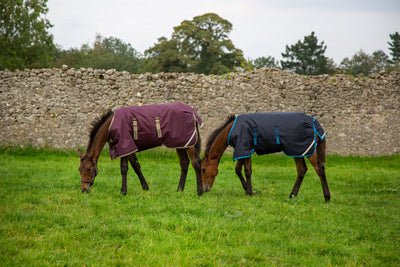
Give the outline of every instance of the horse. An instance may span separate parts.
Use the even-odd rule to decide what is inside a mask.
[[[141,151],[163,145],[170,148],[176,148],[179,159],[181,171],[180,179],[178,187],[178,191],[183,191],[185,184],[188,170],[189,158],[196,174],[197,186],[197,193],[200,197],[203,193],[203,189],[201,179],[201,161],[200,157],[201,141],[199,130],[202,122],[195,110],[190,106],[179,103],[169,103],[167,104],[149,105],[129,107],[123,107],[113,111],[109,110],[96,120],[92,122],[92,127],[90,131],[89,140],[85,154],[78,148],[78,153],[80,160],[81,189],[82,193],[89,193],[94,180],[98,173],[97,163],[103,148],[108,141],[109,144],[110,156],[112,160],[121,157],[120,166],[122,178],[121,194],[127,195],[127,183],[128,161],[136,173],[143,189],[148,191],[149,187],[141,170],[141,167],[135,153]]]
[[[293,157],[295,161],[297,170],[297,179],[289,197],[290,198],[297,195],[307,170],[307,166],[304,157],[308,158],[319,177],[322,185],[324,197],[326,201],[330,200],[330,193],[326,177],[324,164],[326,161],[326,135],[317,120],[303,113],[255,113],[251,114],[243,114],[238,116],[230,115],[223,124],[212,132],[207,141],[206,148],[201,164],[202,180],[203,190],[206,192],[210,191],[218,173],[218,165],[225,150],[230,145],[234,147],[233,161],[237,160],[235,168],[235,171],[247,195],[253,195],[251,178],[252,170],[251,156],[255,152],[260,155],[283,151],[287,155]],[[246,179],[245,181],[242,171],[243,165]]]

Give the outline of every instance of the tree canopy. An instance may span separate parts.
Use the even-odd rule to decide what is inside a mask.
[[[173,28],[173,32],[170,38],[160,37],[154,45],[145,51],[144,56],[135,50],[132,45],[114,37],[103,37],[98,33],[93,44],[83,44],[79,49],[73,48],[64,51],[60,45],[54,45],[52,35],[47,31],[53,26],[45,16],[48,11],[47,0],[1,0],[0,5],[0,70],[8,69],[12,70],[27,68],[60,67],[64,64],[76,68],[84,67],[89,68],[126,70],[133,73],[154,72],[191,72],[207,74],[223,74],[234,71],[248,71],[265,67],[277,67],[280,62],[281,69],[292,71],[304,75],[312,75],[341,73],[355,75],[362,73],[366,75],[373,72],[400,70],[400,34],[396,32],[389,35],[390,39],[388,43],[391,59],[381,50],[375,51],[371,56],[360,50],[351,58],[344,58],[338,68],[333,60],[325,56],[326,46],[324,41],[319,42],[314,32],[292,45],[286,45],[285,52],[281,53],[283,59],[279,62],[272,56],[262,56],[252,60],[244,60],[243,51],[235,47],[229,36],[233,24],[214,13],[208,13],[195,17],[191,20],[183,20],[180,25]]]
[[[0,17],[0,69],[5,69],[7,68],[11,70],[27,68],[31,68],[50,67],[54,58],[55,46],[53,42],[53,37],[48,31],[53,25],[44,17],[48,11],[47,4],[47,0],[1,0],[0,7],[1,12]]]
[[[391,42],[388,42],[390,53],[390,54],[392,57],[392,64],[396,65],[400,65],[400,34],[397,32],[394,33],[389,35]]]
[[[275,58],[271,56],[267,56],[269,57],[259,57],[257,58],[252,62],[255,68],[258,69],[265,67],[273,68],[277,68],[279,64],[279,62],[275,60]]]
[[[351,75],[357,75],[361,73],[367,75],[371,73],[375,73],[385,69],[388,60],[388,56],[381,50],[377,50],[371,55],[369,55],[362,50],[358,51],[351,59],[346,57],[342,61],[339,67],[340,72]]]
[[[286,45],[286,49],[285,53],[281,53],[282,57],[287,60],[281,60],[282,69],[291,71],[295,72],[299,74],[308,75],[317,75],[321,74],[328,73],[328,60],[325,56],[325,51],[327,47],[323,41],[319,44],[314,32],[309,35],[304,37],[304,41],[299,41],[295,44],[290,46]]]
[[[55,66],[59,67],[65,64],[69,66],[77,68],[84,67],[88,67],[100,69],[115,69],[119,71],[127,71],[137,73],[141,71],[143,62],[139,53],[129,44],[124,42],[120,39],[113,37],[104,38],[99,34],[97,34],[92,48],[89,44],[84,44],[79,50],[75,49],[63,50],[59,49],[56,58]]]
[[[145,52],[148,57],[148,70],[154,72],[175,70],[209,74],[222,74],[234,70],[234,66],[240,66],[241,62],[245,61],[243,57],[243,52],[235,47],[232,42],[228,37],[229,34],[232,29],[232,24],[226,20],[213,13],[209,13],[195,17],[191,21],[187,20],[183,21],[179,26],[174,27],[174,31],[170,40],[164,37],[158,39],[159,42]]]

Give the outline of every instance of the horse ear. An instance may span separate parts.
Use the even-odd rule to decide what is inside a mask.
[[[79,148],[78,150],[78,154],[81,159],[83,157],[83,153]]]

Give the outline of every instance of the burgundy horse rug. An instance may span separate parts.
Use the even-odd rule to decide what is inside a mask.
[[[317,120],[303,113],[254,113],[248,114],[238,115],[235,119],[227,140],[228,144],[234,148],[233,160],[251,157],[254,152],[260,155],[283,151],[287,156],[296,157],[305,157],[310,156],[315,152],[317,141],[314,135],[318,135],[321,140],[325,139],[326,134]]]
[[[115,110],[113,118],[109,128],[109,147],[111,160],[137,152],[163,145],[169,148],[185,148],[193,146],[197,143],[198,138],[197,125],[201,126],[202,122],[201,119],[194,109],[190,106],[178,103],[125,107]]]

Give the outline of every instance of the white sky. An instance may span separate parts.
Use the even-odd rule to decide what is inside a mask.
[[[174,27],[179,25],[183,20],[191,20],[195,17],[210,12],[214,13],[234,24],[230,37],[235,47],[242,50],[246,59],[253,59],[263,56],[272,56],[279,60],[287,45],[292,45],[314,31],[319,41],[324,41],[327,48],[325,55],[333,59],[338,65],[344,57],[351,57],[361,49],[370,54],[375,51],[381,49],[389,55],[387,42],[391,40],[388,35],[400,30],[400,0],[250,0],[140,0],[48,0],[49,11],[46,16],[54,26],[50,31],[54,36],[55,43],[60,44],[64,49],[75,48],[80,48],[82,44],[94,42],[96,33],[100,34],[104,37],[116,37],[127,43],[141,53],[156,43],[158,38],[164,36],[170,39]]]

